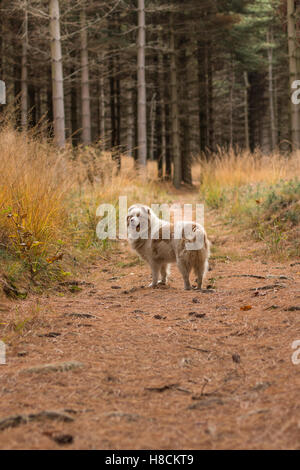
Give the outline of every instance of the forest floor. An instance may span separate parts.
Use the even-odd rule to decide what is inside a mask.
[[[150,281],[149,267],[139,261],[123,241],[106,259],[102,258],[83,273],[77,285],[63,284],[54,292],[16,302],[0,299],[1,317],[15,326],[7,346],[6,365],[0,365],[0,449],[11,449],[300,449],[300,366],[292,363],[293,342],[300,339],[300,259],[279,262],[265,257],[262,244],[252,241],[249,233],[239,233],[223,223],[215,213],[209,212],[207,216],[207,229],[215,250],[205,285],[213,288],[200,292],[183,290],[183,283],[175,265],[172,269],[170,285],[153,290],[147,287]]]

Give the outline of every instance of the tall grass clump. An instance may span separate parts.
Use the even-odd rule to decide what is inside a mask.
[[[264,242],[272,253],[278,252],[290,244],[291,254],[299,254],[300,250],[298,228],[300,221],[300,152],[287,156],[276,153],[265,155],[258,151],[252,154],[246,151],[238,153],[233,150],[227,152],[219,150],[217,154],[201,162],[200,185],[201,194],[205,199],[207,205],[214,209],[218,209],[227,223],[245,228],[250,228],[255,238]]]
[[[48,273],[57,266],[63,272],[62,263],[57,263],[63,259],[76,260],[77,265],[100,251],[115,246],[112,242],[106,240],[102,241],[97,238],[96,229],[99,219],[96,215],[96,211],[100,204],[112,204],[115,208],[118,217],[119,196],[126,196],[129,205],[135,202],[149,203],[164,201],[168,197],[166,191],[154,181],[154,168],[149,168],[150,177],[146,180],[138,178],[133,158],[122,156],[122,170],[118,171],[117,163],[112,158],[112,153],[103,151],[97,145],[89,146],[80,146],[75,149],[67,145],[64,150],[58,150],[46,136],[42,129],[35,128],[26,132],[18,132],[10,119],[1,123],[0,134],[0,261],[1,265],[0,274],[5,263],[5,272],[11,274],[10,278],[19,277],[27,270],[33,277],[40,273]]]
[[[211,155],[200,162],[201,170],[201,190],[206,197],[207,203],[213,207],[224,206],[228,200],[228,196],[233,192],[249,185],[262,183],[271,185],[281,180],[292,178],[300,172],[300,155],[295,154],[291,157],[287,157],[278,153],[267,155],[258,150],[253,153],[246,151],[237,151],[233,149],[226,151],[220,148],[217,153]]]
[[[39,257],[55,256],[59,249],[59,244],[65,229],[68,215],[65,204],[65,198],[70,186],[68,164],[65,153],[59,153],[48,141],[44,139],[35,130],[26,134],[18,132],[10,124],[6,124],[0,128],[0,249],[17,256],[30,265],[32,272],[35,270],[34,265]]]

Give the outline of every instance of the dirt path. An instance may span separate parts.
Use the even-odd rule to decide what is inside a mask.
[[[300,366],[292,363],[292,343],[300,338],[300,312],[290,307],[300,307],[300,265],[266,262],[254,253],[255,245],[239,238],[233,239],[229,232],[221,235],[221,229],[215,221],[213,240],[222,250],[223,255],[216,256],[207,280],[215,289],[208,293],[183,291],[181,278],[174,266],[170,287],[151,290],[145,287],[149,282],[149,269],[138,262],[124,243],[111,261],[102,261],[92,266],[76,292],[66,292],[66,287],[58,294],[7,305],[6,317],[28,318],[19,339],[12,342],[7,351],[7,365],[0,367],[0,449],[54,449],[58,448],[97,449],[233,449],[300,448]],[[63,363],[77,360],[72,370],[27,370],[50,363]],[[12,415],[25,415],[24,419],[15,419],[13,428],[1,420]],[[38,414],[45,411],[63,412],[63,416]],[[32,414],[30,422],[23,423]]]

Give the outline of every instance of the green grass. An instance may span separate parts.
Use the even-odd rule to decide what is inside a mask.
[[[204,192],[204,196],[209,207],[217,209],[225,223],[239,228],[242,230],[249,230],[254,239],[264,242],[267,251],[272,255],[276,254],[281,255],[285,253],[289,256],[298,256],[300,252],[299,234],[300,214],[300,181],[296,178],[289,180],[280,180],[274,184],[267,184],[263,183],[249,184],[237,187],[223,188],[218,190],[208,191]]]

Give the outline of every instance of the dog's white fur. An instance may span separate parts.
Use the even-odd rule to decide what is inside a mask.
[[[189,277],[192,269],[197,277],[197,288],[201,290],[204,277],[208,269],[208,261],[210,254],[210,244],[205,231],[202,225],[192,222],[181,221],[173,225],[158,218],[151,208],[142,204],[137,204],[130,207],[128,211],[127,221],[128,231],[128,240],[132,248],[139,254],[141,258],[148,262],[151,268],[152,274],[152,282],[149,287],[155,287],[159,284],[166,284],[170,270],[168,266],[172,263],[176,263],[182,275],[184,282],[184,287],[187,291],[191,289]],[[201,238],[201,242],[196,249],[187,249],[187,243],[193,243]],[[163,234],[165,229],[170,230],[170,237],[166,240]],[[186,237],[186,231],[193,235]],[[182,236],[178,237],[179,232]]]

